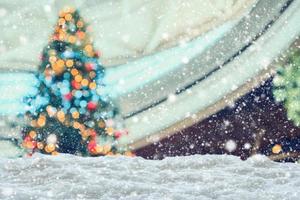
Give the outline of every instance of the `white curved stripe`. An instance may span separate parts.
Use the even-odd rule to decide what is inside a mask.
[[[129,137],[122,137],[120,141],[120,145],[127,145],[140,139],[145,138],[162,130],[171,126],[181,120],[192,117],[196,113],[204,109],[213,104],[251,79],[267,68],[271,62],[279,56],[300,34],[300,25],[299,21],[300,17],[300,1],[294,1],[290,6],[268,31],[262,36],[248,49],[235,59],[198,84],[186,91],[176,96],[176,100],[163,102],[159,105],[145,111],[136,116],[126,120],[126,126],[129,130]],[[159,138],[153,138],[149,137],[150,143],[159,140]]]
[[[140,87],[146,84],[151,81],[156,80],[173,70],[177,68],[182,66],[183,63],[187,62],[202,52],[207,49],[228,32],[238,21],[231,21],[218,27],[213,30],[189,43],[186,43],[178,47],[172,48],[158,53],[150,56],[148,56],[118,67],[112,68],[106,70],[106,75],[104,81],[108,87],[107,88],[108,93],[113,97],[117,97],[118,95],[131,92]]]

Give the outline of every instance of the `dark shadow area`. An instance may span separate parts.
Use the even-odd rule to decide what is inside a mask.
[[[273,160],[295,161],[298,157],[298,152],[300,152],[300,128],[294,126],[292,122],[287,119],[286,112],[282,104],[275,102],[272,93],[272,79],[269,79],[259,87],[254,89],[249,93],[244,96],[237,101],[230,107],[228,107],[204,120],[157,143],[145,147],[136,151],[136,155],[149,159],[160,159],[171,156],[180,156],[198,154],[229,154],[238,156],[245,159],[254,154],[259,153],[271,156],[277,156],[283,154],[291,155],[284,158]],[[272,148],[277,144],[281,145],[279,151],[275,147],[272,154]]]

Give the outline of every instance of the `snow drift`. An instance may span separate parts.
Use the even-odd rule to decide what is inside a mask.
[[[108,157],[86,158],[69,155],[60,155],[56,157],[35,154],[33,158],[8,159],[0,158],[0,199],[106,199],[181,199],[261,199],[299,199],[300,195],[300,165],[289,163],[275,163],[262,156],[252,157],[245,162],[236,157],[225,155],[211,155],[168,158],[160,161],[156,160],[145,160],[141,158]]]

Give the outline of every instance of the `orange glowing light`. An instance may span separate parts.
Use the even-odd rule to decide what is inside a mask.
[[[74,65],[74,61],[70,59],[66,61],[66,66],[68,67],[72,67]]]
[[[272,147],[272,152],[275,154],[279,154],[282,150],[282,149],[281,145],[277,144]]]

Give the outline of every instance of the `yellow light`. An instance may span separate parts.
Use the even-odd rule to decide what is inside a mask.
[[[75,76],[78,74],[78,70],[76,69],[72,69],[71,72],[72,75]]]
[[[97,145],[95,149],[97,154],[99,154],[103,153],[103,149],[104,150],[102,146],[98,145]]]
[[[82,80],[82,76],[78,74],[79,75],[76,75],[74,79],[75,79],[76,82],[81,82]]]
[[[50,56],[49,58],[49,62],[52,63],[56,62],[57,58],[56,56]]]
[[[85,51],[89,53],[90,52],[93,50],[92,45],[89,44],[85,46],[84,49]]]
[[[66,66],[68,67],[72,67],[74,65],[74,61],[70,59],[66,61]]]
[[[75,121],[73,124],[73,126],[75,129],[79,129],[81,125],[80,123]]]
[[[59,154],[57,151],[54,151],[50,154],[54,156],[55,156]]]
[[[78,113],[80,112],[76,111],[72,113],[72,116],[74,119],[78,119],[80,114]]]
[[[282,149],[281,145],[277,144],[272,147],[272,152],[275,154],[279,154],[282,150]]]
[[[22,144],[25,148],[32,149],[34,148],[34,145],[32,141],[26,141],[28,142],[23,142]]]
[[[36,138],[37,135],[35,131],[31,131],[30,130],[29,135],[32,139]]]
[[[68,13],[68,15],[67,13],[64,17],[66,21],[70,21],[72,19],[72,15]]]
[[[61,110],[57,112],[57,118],[60,122],[64,122],[65,120],[65,113]]]
[[[56,74],[61,74],[64,70],[64,61],[62,60],[58,60],[58,61],[52,64],[52,68]]]
[[[66,33],[62,32],[60,32],[58,36],[59,38],[59,40],[64,40],[66,37]]]
[[[95,82],[91,82],[89,85],[89,88],[92,89],[96,89],[96,83]]]
[[[83,130],[81,133],[81,134],[83,138],[88,138],[86,137],[90,136],[89,131],[87,130]]]
[[[55,149],[55,144],[47,144],[45,148],[45,151],[48,153],[50,153],[54,151]]]
[[[59,18],[58,23],[60,25],[64,25],[65,23],[65,19],[63,18]]]
[[[114,128],[112,127],[107,127],[106,129],[106,133],[111,136],[112,136],[114,132]]]
[[[87,86],[89,83],[90,82],[86,79],[83,79],[81,82],[82,87],[83,86]]]
[[[64,67],[64,63],[65,64],[63,60],[59,59],[56,63],[57,63],[58,67]]]
[[[41,127],[45,126],[46,122],[46,117],[44,115],[40,115],[40,116],[37,121],[37,125],[40,127]]]
[[[70,43],[74,44],[76,41],[76,37],[71,35],[71,37],[70,35],[68,39]]]

